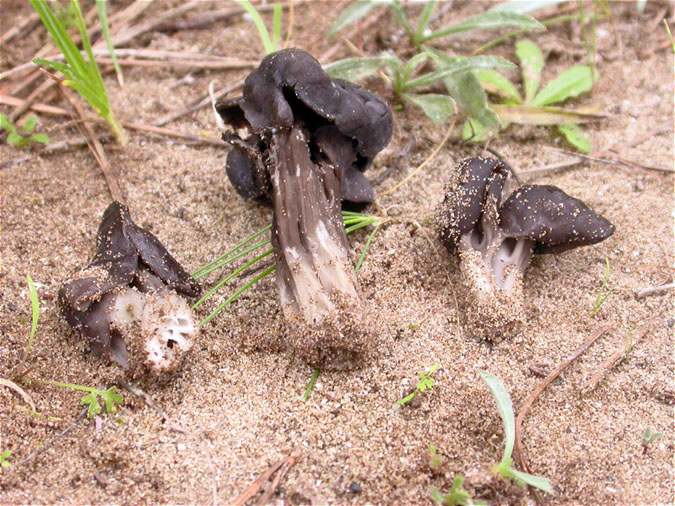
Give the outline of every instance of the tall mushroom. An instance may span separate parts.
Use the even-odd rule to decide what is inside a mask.
[[[364,308],[351,260],[340,214],[342,200],[365,204],[373,200],[372,188],[362,173],[390,140],[393,125],[390,108],[380,98],[348,82],[330,79],[313,56],[299,49],[286,49],[267,56],[245,81],[242,97],[217,104],[216,109],[225,123],[235,130],[223,135],[223,139],[232,145],[227,161],[227,173],[236,190],[245,198],[271,197],[273,212],[272,240],[277,267],[277,284],[285,317],[288,321],[294,347],[311,364],[332,367],[348,367],[370,342],[368,325],[364,323]]]
[[[98,355],[116,362],[132,376],[139,376],[149,372],[156,375],[171,373],[179,367],[185,354],[189,351],[198,332],[198,326],[190,307],[181,295],[194,296],[200,292],[199,286],[171,255],[154,235],[136,225],[131,219],[127,207],[115,201],[106,210],[98,230],[96,253],[90,264],[62,286],[59,292],[59,301],[65,317],[69,324],[87,338],[93,351]]]
[[[469,327],[491,340],[514,334],[524,317],[523,304],[523,276],[533,254],[552,254],[603,241],[613,234],[614,226],[579,200],[568,195],[557,187],[548,185],[525,185],[508,194],[512,185],[510,168],[499,159],[471,158],[461,162],[457,171],[457,178],[447,185],[444,201],[438,208],[437,217],[440,238],[451,251],[458,251],[464,281],[468,288],[471,307],[467,317]]]

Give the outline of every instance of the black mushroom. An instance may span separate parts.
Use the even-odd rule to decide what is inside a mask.
[[[489,339],[494,340],[514,333],[523,319],[523,276],[533,254],[557,253],[603,241],[613,234],[614,226],[579,200],[568,195],[557,187],[548,185],[524,185],[512,191],[513,182],[510,168],[501,160],[486,158],[470,158],[461,162],[455,179],[447,185],[444,201],[436,212],[441,241],[452,251],[458,251],[463,278],[468,287],[472,307],[467,316],[469,326]]]
[[[242,97],[216,104],[216,110],[225,124],[232,129],[222,136],[232,147],[227,160],[227,174],[238,193],[245,198],[270,198],[273,209],[272,240],[277,268],[277,284],[284,314],[292,331],[292,342],[297,351],[311,364],[339,367],[351,365],[370,342],[368,325],[364,321],[364,309],[349,252],[340,214],[342,201],[365,204],[373,201],[373,191],[363,172],[390,140],[393,126],[390,107],[378,97],[348,82],[331,79],[312,56],[300,49],[286,49],[269,55],[263,59],[259,67],[246,78]]]
[[[173,372],[180,366],[184,356],[191,348],[198,331],[198,326],[191,308],[181,295],[192,297],[200,292],[200,287],[172,256],[154,235],[136,225],[131,219],[127,207],[114,201],[106,210],[98,230],[96,254],[88,265],[62,286],[59,292],[59,300],[62,311],[68,323],[89,341],[92,351],[99,356],[117,363],[131,375],[136,376],[149,372],[158,375]]]

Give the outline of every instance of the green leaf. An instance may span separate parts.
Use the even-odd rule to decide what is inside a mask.
[[[454,57],[449,57],[437,51],[428,50],[428,54],[430,54],[435,63],[437,70],[423,75],[406,83],[405,87],[406,91],[415,88],[428,86],[440,80],[456,75],[463,74],[471,70],[489,68],[515,68],[514,64],[500,57],[490,56]]]
[[[107,13],[107,0],[96,0],[96,6],[101,27],[101,33],[104,39],[107,48],[113,63],[113,64],[120,86],[123,86],[124,80],[122,70],[119,64],[113,42],[110,33],[109,23]]]
[[[484,371],[479,374],[488,386],[496,402],[499,413],[502,419],[504,431],[505,445],[502,462],[510,461],[515,441],[515,421],[512,403],[510,396],[504,387],[500,379]]]
[[[541,75],[544,65],[544,59],[541,50],[537,44],[529,40],[521,40],[516,43],[516,54],[520,62],[521,69],[525,93],[525,103],[530,103],[535,96],[539,88],[541,80]]]
[[[473,118],[467,118],[463,126],[462,137],[464,141],[475,143],[484,143],[490,136],[490,130],[486,129],[480,122]]]
[[[415,33],[415,37],[416,41],[420,40],[424,36],[424,32],[426,31],[432,14],[436,6],[436,0],[430,0],[425,3],[422,11],[419,17]]]
[[[7,143],[12,146],[17,147],[22,147],[24,146],[26,142],[24,138],[19,134],[15,132],[10,132],[7,137]]]
[[[485,135],[499,130],[501,126],[499,118],[488,104],[487,96],[475,75],[471,72],[467,72],[455,77],[445,79],[444,83],[449,93],[456,101],[461,110],[470,118],[477,121],[486,130]]]
[[[12,462],[8,462],[12,455],[12,451],[8,450],[6,450],[1,453],[0,454],[0,467],[5,468],[3,469],[8,469],[12,466]]]
[[[9,133],[16,132],[16,128],[15,126],[9,118],[5,114],[1,113],[0,114],[0,130],[4,130]]]
[[[417,390],[414,390],[414,391],[407,395],[401,399],[400,399],[396,402],[401,406],[405,405],[409,403],[415,398],[417,394]]]
[[[415,73],[415,71],[429,59],[429,54],[426,52],[422,52],[417,54],[408,60],[403,67],[402,71],[401,71],[404,81],[408,81],[410,77]]]
[[[513,123],[535,125],[555,125],[571,123],[586,123],[598,120],[605,116],[601,115],[577,110],[570,110],[557,107],[538,107],[522,105],[491,105],[503,123]]]
[[[29,291],[29,297],[31,305],[31,311],[32,315],[31,322],[31,327],[27,347],[27,351],[29,355],[32,350],[33,342],[37,332],[40,315],[40,305],[38,293],[35,285],[30,275],[26,275],[26,279]]]
[[[119,393],[114,386],[103,391],[99,391],[101,397],[104,403],[106,411],[108,414],[116,412],[118,407],[124,403],[124,398]]]
[[[282,21],[283,7],[279,2],[275,2],[273,6],[273,21],[272,25],[273,29],[272,34],[272,40],[274,45],[278,48],[280,44],[281,40],[282,30]]]
[[[426,116],[430,118],[435,123],[445,123],[456,111],[455,101],[449,95],[433,94],[404,94],[403,99],[422,109]]]
[[[87,411],[87,415],[90,419],[97,415],[101,412],[101,407],[98,401],[97,394],[95,390],[88,393],[81,398],[81,404],[88,407]]]
[[[545,26],[532,17],[525,15],[512,12],[488,12],[477,15],[457,24],[445,27],[431,33],[423,37],[420,41],[424,42],[438,38],[478,29],[487,30],[491,30],[505,28],[515,28],[521,30],[545,30]]]
[[[311,394],[314,389],[320,374],[320,368],[314,368],[312,374],[308,383],[305,390],[302,398],[304,402],[307,402]]]
[[[21,128],[24,134],[31,134],[34,130],[37,125],[38,121],[37,115],[31,114],[26,119],[22,125]]]
[[[548,7],[554,6],[568,0],[512,0],[500,3],[489,9],[490,12],[513,12],[521,14],[524,14]]]
[[[496,95],[509,102],[518,103],[523,102],[517,89],[513,83],[504,76],[496,71],[491,69],[481,69],[473,71],[473,72],[483,88],[489,93]]]
[[[331,37],[343,29],[347,26],[355,23],[367,15],[379,3],[374,0],[357,0],[342,11],[329,30],[328,35]]]
[[[550,494],[553,494],[553,488],[549,480],[543,477],[534,475],[527,473],[511,468],[510,472],[515,480],[536,488]]]
[[[590,140],[579,126],[575,124],[562,124],[557,127],[559,132],[564,136],[567,142],[580,152],[587,154],[592,153],[592,145]]]
[[[30,141],[43,144],[47,144],[51,141],[50,140],[47,134],[43,133],[36,133],[38,134],[34,134],[29,137]]]
[[[591,90],[593,85],[593,73],[590,66],[582,65],[576,65],[565,70],[556,78],[545,86],[530,103],[535,106],[544,106],[563,102],[568,99],[574,97]]]
[[[262,18],[250,0],[238,0],[241,5],[249,16],[257,30],[266,54],[274,53],[278,47],[273,43],[268,30]]]
[[[390,63],[398,61],[397,58],[389,56],[381,56],[377,57],[356,57],[339,60],[324,66],[324,70],[331,78],[338,79],[342,79],[354,82],[375,74],[383,67],[389,65]]]

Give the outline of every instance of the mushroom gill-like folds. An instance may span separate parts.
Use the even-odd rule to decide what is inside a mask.
[[[444,200],[437,212],[437,222],[441,239],[451,251],[458,251],[464,281],[468,288],[472,308],[467,314],[468,326],[492,341],[515,333],[524,318],[523,301],[523,276],[533,254],[559,253],[574,248],[601,242],[613,234],[614,226],[579,200],[570,196],[555,186],[543,185],[525,185],[512,191],[511,169],[498,159],[472,158],[461,162],[455,179],[447,185]]]
[[[62,286],[59,292],[59,300],[64,316],[69,324],[87,338],[93,351],[98,355],[116,362],[131,375],[140,375],[148,371],[157,375],[173,372],[179,367],[186,352],[190,350],[199,329],[192,311],[183,297],[177,295],[194,296],[200,292],[199,286],[171,255],[154,235],[138,226],[131,220],[128,209],[118,202],[113,202],[105,211],[97,236],[97,251],[90,264]]]
[[[374,193],[363,172],[391,138],[393,124],[390,108],[380,98],[348,82],[331,79],[312,56],[300,49],[286,49],[267,56],[245,82],[242,97],[217,104],[216,109],[225,124],[234,130],[222,136],[232,147],[227,160],[227,175],[238,193],[245,198],[271,198],[273,209],[272,241],[277,265],[277,284],[284,313],[288,321],[294,348],[311,364],[337,368],[351,366],[369,343],[369,326],[363,321],[365,313],[349,252],[340,212],[342,200],[363,205],[373,201]]]

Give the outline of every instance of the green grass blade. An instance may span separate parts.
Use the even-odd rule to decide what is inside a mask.
[[[381,225],[381,222],[374,226],[373,231],[369,235],[367,239],[363,249],[356,263],[354,268],[356,273],[359,272],[363,264],[372,244],[374,238]]]
[[[424,32],[427,30],[431,16],[436,6],[436,0],[431,0],[426,2],[422,11],[419,17],[415,33],[416,42],[420,40],[424,36]]]
[[[528,31],[537,30],[545,30],[545,27],[537,20],[529,16],[512,12],[487,12],[477,15],[457,24],[445,27],[423,37],[421,42],[426,42],[434,39],[478,29],[485,30],[492,30],[510,27]]]
[[[501,463],[510,462],[515,440],[515,421],[513,407],[511,399],[508,393],[504,387],[500,379],[485,372],[481,372],[480,375],[489,388],[496,402],[498,410],[503,422],[505,445],[504,451]]]
[[[96,6],[101,27],[101,32],[104,39],[114,67],[120,86],[124,86],[124,79],[121,67],[118,62],[116,52],[112,41],[107,13],[107,0],[96,0]]]
[[[268,54],[272,53],[276,51],[276,47],[271,40],[269,32],[262,18],[251,2],[248,0],[238,0],[241,5],[250,17],[256,28],[264,48],[265,53]]]
[[[31,328],[27,345],[27,353],[30,354],[32,350],[34,339],[37,333],[40,314],[40,305],[38,293],[35,285],[30,275],[26,275],[26,279],[29,291],[29,296],[31,304]]]
[[[374,0],[357,0],[343,10],[334,22],[328,32],[328,36],[332,37],[346,27],[357,22],[368,14],[379,3]]]
[[[548,83],[536,96],[532,101],[532,106],[543,106],[555,104],[563,102],[570,98],[576,97],[583,93],[590,91],[593,85],[593,72],[590,66],[584,65],[576,65],[565,70],[556,78]]]
[[[262,248],[269,245],[271,241],[267,239],[255,243],[231,255],[221,259],[202,272],[204,273],[198,276],[192,276],[196,279],[204,277],[221,268],[243,258],[249,254]]]
[[[282,5],[277,1],[273,6],[272,41],[274,46],[278,49],[280,46],[282,27]]]
[[[543,491],[549,494],[554,494],[553,488],[550,482],[547,478],[530,474],[511,468],[510,472],[516,480]]]
[[[221,312],[234,302],[240,298],[242,294],[249,290],[252,287],[266,277],[272,274],[276,269],[276,265],[271,265],[262,271],[248,282],[238,289],[199,323],[202,327],[207,324]]]
[[[313,371],[309,381],[303,394],[302,398],[304,402],[307,402],[315,386],[320,374],[320,369],[316,367]]]
[[[544,65],[544,58],[539,46],[530,40],[525,39],[516,42],[516,55],[519,59],[524,87],[525,93],[525,103],[530,103],[536,95],[540,85],[541,79],[541,75]]]

